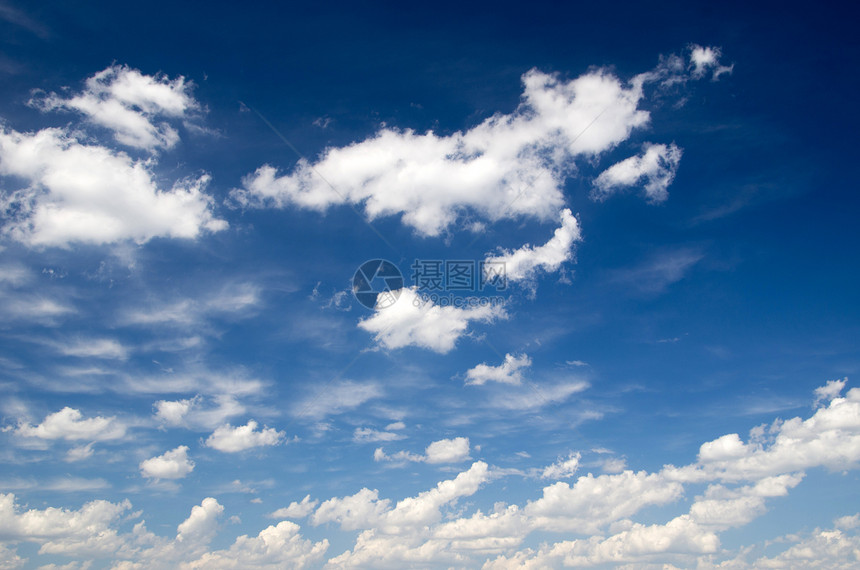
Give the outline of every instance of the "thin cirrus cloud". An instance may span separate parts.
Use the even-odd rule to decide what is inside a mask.
[[[614,270],[611,274],[610,281],[624,286],[643,295],[656,295],[664,292],[669,286],[684,279],[687,275],[705,256],[704,250],[696,247],[685,247],[681,248],[657,251],[638,264],[628,268]]]
[[[371,400],[384,396],[384,391],[379,384],[371,382],[359,382],[347,380],[332,383],[309,395],[295,404],[292,409],[293,415],[300,418],[305,417],[309,419],[321,419],[327,416],[336,415],[354,409]]]
[[[377,430],[370,428],[356,428],[353,435],[353,440],[357,443],[367,443],[393,441],[404,439],[407,436],[392,430],[404,428],[403,424],[396,425],[392,424],[384,430]]]
[[[693,45],[689,67],[677,56],[670,60],[677,65],[662,64],[626,84],[606,69],[592,71],[570,81],[533,69],[522,75],[523,91],[520,107],[508,114],[497,113],[472,128],[442,137],[431,131],[421,134],[408,129],[381,128],[373,137],[342,147],[327,148],[315,162],[302,159],[291,173],[280,174],[276,167],[266,164],[244,178],[243,186],[230,192],[234,203],[247,208],[282,208],[290,206],[323,211],[335,205],[349,203],[363,208],[369,219],[400,214],[402,222],[424,236],[438,235],[456,222],[461,211],[467,210],[491,221],[528,215],[546,221],[563,207],[562,183],[577,170],[573,161],[578,157],[595,157],[628,139],[633,131],[649,125],[650,113],[639,108],[647,85],[685,81],[702,76],[698,71],[718,65],[719,52],[712,48],[704,53]],[[650,193],[657,197],[659,182],[650,183]]]
[[[284,518],[299,519],[304,518],[311,514],[315,509],[319,502],[311,499],[310,495],[306,495],[300,502],[295,501],[286,507],[278,509],[267,515],[268,518],[282,519]]]

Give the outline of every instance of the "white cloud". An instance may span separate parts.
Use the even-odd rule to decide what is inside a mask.
[[[530,518],[533,527],[563,531],[592,534],[597,533],[610,524],[634,514],[645,506],[668,504],[678,499],[682,494],[683,488],[680,483],[668,480],[660,474],[626,471],[618,474],[607,474],[596,476],[589,474],[579,477],[572,486],[565,482],[558,482],[543,488],[543,497],[527,504],[522,513]]]
[[[374,461],[406,462],[424,462],[432,464],[449,463],[459,463],[469,459],[470,443],[468,438],[464,437],[451,438],[435,441],[428,445],[423,455],[419,455],[406,451],[401,451],[389,456],[380,448],[376,449],[374,455]]]
[[[191,85],[181,76],[173,80],[163,76],[149,76],[127,66],[113,65],[87,79],[85,91],[67,99],[55,94],[32,100],[33,105],[44,110],[65,108],[82,113],[92,122],[112,131],[117,142],[131,147],[149,150],[174,147],[179,140],[178,132],[166,122],[154,123],[161,118],[181,119],[200,107],[190,94]]]
[[[759,558],[752,563],[743,565],[758,568],[791,569],[796,568],[824,569],[833,570],[839,569],[850,570],[860,566],[860,536],[843,528],[824,529],[816,528],[812,532],[801,535],[790,535],[773,542],[782,543],[793,543],[789,548],[773,556]]]
[[[142,243],[156,237],[195,238],[205,231],[218,231],[227,227],[227,223],[214,217],[211,211],[211,198],[203,192],[210,179],[208,175],[177,181],[170,190],[158,188],[151,162],[131,159],[128,155],[100,146],[83,144],[61,129],[47,128],[35,133],[21,133],[3,128],[0,132],[0,175],[21,177],[30,185],[9,195],[0,195],[0,207],[10,219],[3,230],[14,239],[33,247],[52,246],[66,247],[73,243],[101,244],[132,240]]]
[[[176,479],[183,478],[192,472],[195,465],[187,456],[188,447],[183,445],[158,456],[147,459],[141,462],[139,467],[143,476],[148,478],[161,479]]]
[[[700,78],[706,75],[708,71],[712,71],[712,79],[717,80],[721,75],[726,73],[730,74],[733,70],[734,64],[727,66],[720,65],[721,50],[717,47],[705,47],[694,44],[690,46],[690,54],[691,76],[694,78]]]
[[[482,462],[476,462],[468,470],[458,474],[456,478],[438,483],[436,488],[402,500],[392,508],[390,499],[379,499],[377,490],[363,489],[354,495],[341,498],[333,498],[323,502],[311,517],[312,524],[317,525],[335,521],[345,530],[353,530],[377,526],[384,532],[395,532],[439,521],[441,518],[440,507],[455,500],[460,497],[474,494],[489,478],[488,466]]]
[[[561,213],[561,226],[555,230],[553,237],[543,245],[535,247],[526,245],[514,251],[503,251],[500,255],[486,258],[487,263],[504,263],[506,279],[514,282],[533,278],[539,270],[550,272],[555,271],[564,263],[572,259],[573,255],[572,247],[574,243],[581,240],[581,232],[578,222],[569,209],[564,209]]]
[[[525,354],[518,356],[506,354],[503,363],[498,366],[490,366],[484,363],[478,365],[466,372],[466,384],[481,385],[487,382],[497,382],[507,384],[520,384],[522,381],[522,370],[531,366],[531,359]]]
[[[304,568],[323,557],[330,543],[325,539],[316,543],[302,538],[299,533],[300,527],[290,521],[282,521],[276,525],[270,526],[263,530],[255,537],[244,535],[238,537],[229,549],[207,552],[198,559],[184,564],[182,568],[195,569],[244,569],[263,568],[267,569],[284,568]]]
[[[488,322],[507,317],[503,307],[490,304],[464,308],[436,305],[430,300],[422,300],[414,288],[405,288],[400,290],[399,298],[392,306],[374,311],[373,315],[359,321],[358,327],[373,334],[377,343],[384,348],[393,349],[414,346],[425,348],[444,354],[451,351],[460,337],[466,334],[470,321]]]
[[[223,452],[233,453],[263,446],[276,446],[283,438],[286,432],[279,432],[273,428],[264,428],[256,432],[258,425],[256,421],[250,420],[246,425],[234,427],[228,424],[218,427],[209,437],[206,441],[206,445]]]
[[[828,381],[825,386],[816,388],[814,392],[815,396],[815,405],[817,406],[823,403],[828,403],[840,395],[847,382],[847,378],[845,379]]]
[[[87,503],[77,510],[50,507],[43,510],[32,509],[22,512],[16,504],[14,494],[0,494],[0,535],[6,541],[24,541],[39,544],[38,554],[64,556],[87,562],[69,568],[88,568],[93,559],[107,560],[110,567],[119,570],[136,570],[146,568],[301,568],[320,559],[328,548],[328,540],[315,543],[300,537],[298,525],[286,521],[264,529],[255,537],[239,536],[228,550],[210,550],[206,547],[215,537],[224,508],[215,498],[208,497],[192,508],[188,517],[177,526],[176,535],[172,540],[157,536],[148,531],[143,521],[137,522],[129,532],[119,532],[118,527],[129,519],[137,518],[140,513],[128,513],[132,506],[127,500],[117,504],[99,500]],[[4,544],[0,544],[0,566],[15,567],[25,562]]]
[[[637,185],[644,182],[645,197],[652,203],[664,202],[668,197],[668,187],[674,179],[682,154],[681,149],[674,144],[667,145],[646,143],[643,154],[628,158],[617,163],[602,172],[594,182],[595,187],[591,197],[602,201],[620,189]]]
[[[569,453],[568,458],[561,458],[555,463],[546,467],[541,474],[541,478],[548,479],[557,479],[570,478],[578,471],[581,458],[581,454],[577,452]]]
[[[60,440],[75,441],[79,440],[102,441],[119,439],[125,436],[126,430],[125,425],[114,417],[106,417],[98,416],[83,420],[83,415],[79,410],[69,407],[65,407],[59,411],[48,415],[41,424],[34,426],[25,423],[19,424],[14,434],[22,437],[49,440]]]
[[[860,526],[860,513],[851,516],[847,516],[840,517],[834,520],[834,526],[839,529],[846,530],[854,529]]]
[[[120,543],[116,530],[112,527],[131,506],[127,500],[117,504],[102,500],[90,501],[76,511],[61,508],[31,509],[21,513],[17,507],[14,494],[0,494],[0,535],[6,540],[17,541],[21,540],[41,543],[40,554],[60,554],[85,556],[89,557],[110,552],[116,549]]]
[[[457,463],[470,459],[469,454],[470,446],[469,439],[464,437],[458,437],[451,439],[444,439],[433,442],[426,448],[425,452],[426,462],[431,464],[440,463]]]
[[[860,462],[860,389],[853,388],[843,397],[836,397],[806,420],[797,417],[773,424],[765,434],[762,430],[754,430],[749,442],[743,442],[737,434],[729,434],[702,444],[697,463],[680,468],[666,467],[666,474],[679,481],[723,480],[728,481],[752,480],[805,470],[817,466],[822,466],[834,470],[856,468]],[[768,446],[768,438],[773,440]]]
[[[243,179],[243,187],[231,191],[232,200],[244,207],[297,207],[323,211],[337,204],[352,204],[362,208],[369,219],[400,214],[402,222],[423,236],[436,236],[458,221],[465,212],[492,221],[529,215],[546,221],[563,206],[562,184],[574,173],[576,157],[594,157],[628,139],[633,130],[648,125],[651,115],[639,107],[646,84],[670,85],[701,77],[700,69],[712,69],[719,57],[719,49],[693,46],[689,71],[679,56],[664,57],[654,70],[637,75],[626,85],[607,69],[594,70],[569,81],[533,69],[522,76],[523,94],[519,108],[508,114],[497,113],[472,128],[445,136],[384,127],[373,136],[343,147],[326,149],[315,161],[301,160],[291,173],[280,174],[275,167],[265,164]],[[714,77],[731,69],[716,67]],[[656,199],[660,182],[655,180],[653,193]]]
[[[310,495],[306,495],[301,502],[293,501],[286,507],[279,509],[265,516],[272,518],[286,518],[299,519],[304,518],[311,514],[318,504],[318,500],[311,500]]]
[[[196,429],[213,429],[222,424],[228,419],[245,413],[247,408],[234,397],[230,395],[221,394],[208,398],[198,395],[192,398],[172,401],[168,400],[159,400],[154,404],[156,420],[164,425],[173,427],[180,426]]]
[[[444,136],[383,128],[372,138],[341,148],[328,148],[316,162],[301,161],[292,174],[280,175],[271,165],[264,165],[244,180],[244,187],[233,191],[232,196],[241,205],[253,207],[284,207],[291,205],[323,211],[335,204],[350,203],[362,206],[369,218],[402,214],[402,221],[424,236],[436,235],[455,222],[459,212],[466,208],[492,221],[527,215],[545,220],[561,209],[564,200],[561,190],[565,177],[573,170],[572,158],[583,155],[592,156],[611,148],[629,137],[632,130],[647,124],[650,115],[637,107],[642,96],[641,83],[626,88],[620,80],[605,70],[594,71],[569,81],[533,69],[522,76],[524,91],[521,106],[510,115],[496,114],[471,129]]]
[[[188,518],[178,525],[176,538],[177,542],[208,542],[214,535],[217,528],[217,518],[224,512],[224,508],[215,498],[205,498],[200,505],[194,505]]]

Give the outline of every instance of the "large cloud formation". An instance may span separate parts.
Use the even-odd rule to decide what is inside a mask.
[[[627,140],[633,131],[649,125],[650,113],[640,108],[646,85],[682,82],[705,75],[703,71],[718,64],[719,50],[694,46],[689,57],[698,56],[686,67],[678,56],[664,60],[656,69],[639,75],[626,83],[606,69],[593,70],[571,81],[533,68],[522,76],[523,92],[520,105],[510,114],[497,113],[472,128],[446,135],[385,127],[369,138],[343,147],[328,148],[314,161],[301,159],[291,172],[281,173],[273,165],[265,164],[244,178],[243,186],[232,191],[232,199],[241,206],[256,208],[293,206],[322,211],[340,203],[361,206],[369,219],[397,215],[421,236],[436,236],[452,225],[465,210],[491,221],[528,215],[546,221],[559,213],[564,203],[562,188],[566,178],[576,171],[575,158],[593,158]],[[634,170],[648,179],[647,193],[652,200],[662,200],[680,156],[678,147],[653,146],[663,157],[654,167],[652,155],[618,168],[604,178],[607,190],[622,171]],[[701,58],[702,49],[708,49],[709,58]],[[622,181],[634,183],[629,174]]]

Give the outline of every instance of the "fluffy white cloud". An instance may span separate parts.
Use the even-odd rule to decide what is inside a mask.
[[[301,160],[293,171],[282,175],[272,165],[263,165],[243,180],[243,187],[231,191],[232,200],[245,207],[298,207],[324,211],[335,204],[353,204],[364,209],[369,219],[400,214],[403,223],[425,236],[437,235],[455,222],[464,210],[492,221],[526,215],[546,220],[563,207],[562,187],[566,178],[575,172],[576,157],[594,157],[628,139],[633,130],[648,125],[650,114],[639,108],[646,84],[671,85],[702,77],[705,70],[714,69],[714,77],[731,69],[718,67],[719,49],[692,46],[689,69],[678,55],[662,59],[656,69],[637,75],[627,85],[606,69],[594,70],[570,81],[534,69],[522,75],[523,93],[519,107],[509,114],[497,113],[472,128],[445,136],[384,127],[371,137],[344,147],[326,149],[315,161]],[[660,184],[655,175],[653,194],[657,197]]]
[[[82,113],[92,122],[112,131],[117,142],[132,147],[150,150],[172,147],[180,140],[176,130],[166,122],[154,123],[161,118],[181,119],[193,111],[199,109],[199,105],[190,94],[191,85],[181,76],[173,80],[163,76],[149,76],[127,66],[113,65],[87,79],[84,91],[69,98],[53,94],[30,101],[33,105],[44,110],[64,108]]]
[[[449,463],[458,463],[470,459],[469,453],[471,446],[468,438],[462,437],[435,441],[428,445],[423,455],[419,455],[405,451],[401,451],[391,455],[385,454],[381,447],[374,451],[374,461],[389,461],[400,462],[404,461],[419,462],[424,462],[432,464]]]
[[[569,453],[568,458],[561,458],[555,463],[544,468],[541,474],[541,478],[548,479],[558,479],[569,478],[575,474],[579,468],[581,458],[581,454],[577,452]]]
[[[270,518],[284,518],[301,519],[311,514],[317,506],[318,502],[317,500],[311,500],[310,495],[306,495],[301,502],[292,501],[287,507],[279,509],[267,515]]]
[[[797,417],[781,422],[777,422],[768,428],[754,430],[749,441],[744,443],[737,434],[729,434],[702,444],[697,463],[679,468],[670,466],[665,469],[666,474],[676,480],[685,482],[709,480],[737,481],[744,480],[756,480],[781,474],[801,471],[814,467],[821,466],[836,470],[856,468],[860,462],[860,389],[853,388],[843,397],[834,397],[827,406],[820,408],[807,420]]]
[[[378,491],[362,490],[350,497],[336,498],[323,502],[311,518],[311,522],[316,525],[335,521],[347,530],[380,526],[383,532],[398,533],[407,528],[412,528],[438,521],[442,518],[439,508],[461,497],[474,494],[489,478],[489,468],[484,462],[476,462],[466,471],[460,473],[453,479],[440,482],[435,488],[421,493],[417,496],[404,499],[391,508],[391,500],[378,498]]]
[[[469,439],[464,437],[458,437],[451,439],[444,439],[433,442],[425,449],[426,463],[450,463],[461,462],[469,459],[469,454],[470,446]]]
[[[375,311],[373,315],[359,321],[358,327],[373,334],[377,344],[388,349],[395,349],[410,346],[416,346],[429,349],[443,354],[451,351],[460,337],[466,334],[470,321],[488,322],[507,317],[503,307],[490,304],[462,308],[448,305],[444,306],[436,305],[430,300],[423,300],[413,288],[400,289],[399,297],[396,303],[389,307]]]
[[[719,547],[719,538],[713,533],[701,528],[686,515],[682,515],[663,525],[649,525],[635,524],[629,529],[606,538],[596,536],[592,538],[561,542],[542,546],[538,552],[528,549],[510,557],[502,556],[484,565],[484,570],[520,568],[584,567],[602,564],[665,562],[668,556],[680,554],[704,554],[715,553]]]
[[[72,243],[103,244],[126,240],[145,242],[155,237],[196,238],[204,231],[218,231],[227,227],[227,223],[214,217],[211,211],[211,198],[203,192],[210,179],[208,175],[177,181],[169,191],[159,188],[150,162],[135,159],[102,146],[83,144],[61,129],[47,128],[35,133],[21,133],[3,128],[0,132],[0,175],[20,177],[28,183],[27,187],[8,195],[0,195],[0,207],[9,219],[4,231],[14,239],[31,246],[67,246]]]
[[[674,144],[667,145],[647,143],[644,148],[644,152],[640,155],[631,157],[619,162],[602,172],[594,182],[595,189],[592,193],[592,197],[598,200],[603,200],[620,189],[637,185],[644,182],[645,197],[652,203],[664,202],[668,197],[668,187],[674,179],[682,154],[681,149]]]
[[[261,531],[255,538],[245,535],[239,536],[229,549],[207,552],[198,559],[183,564],[182,569],[244,569],[263,568],[267,569],[284,568],[304,568],[323,557],[330,543],[325,539],[316,543],[301,537],[299,533],[300,526],[288,521],[283,521]]]
[[[466,384],[482,385],[487,382],[498,382],[508,384],[520,384],[522,380],[522,370],[531,366],[531,359],[525,354],[518,356],[506,354],[503,363],[498,366],[490,366],[484,363],[478,365],[466,372]]]
[[[17,507],[14,494],[0,494],[0,536],[4,540],[37,542],[41,544],[40,553],[91,556],[113,552],[121,543],[116,529],[112,527],[124,513],[132,507],[128,500],[116,504],[101,500],[89,502],[76,511],[60,508],[32,509],[22,512]]]
[[[669,481],[660,474],[641,472],[624,471],[618,474],[607,474],[596,476],[589,474],[579,477],[572,486],[564,482],[558,482],[544,488],[542,497],[528,504],[523,510],[524,514],[532,519],[532,525],[541,528],[591,534],[598,533],[609,524],[632,515],[647,505],[661,505],[676,501],[682,494],[683,488],[680,483]]]
[[[273,428],[264,428],[256,432],[258,425],[256,421],[250,420],[246,425],[234,427],[228,424],[218,427],[209,437],[206,441],[206,445],[223,452],[235,453],[256,447],[277,445],[285,437],[285,432],[279,432]]]
[[[556,271],[564,263],[572,259],[573,255],[572,247],[574,243],[581,240],[581,232],[578,222],[569,209],[564,209],[561,213],[561,226],[555,230],[553,237],[543,245],[537,247],[526,245],[514,251],[504,251],[499,255],[486,258],[486,263],[504,263],[506,278],[514,282],[532,278],[541,270],[549,272]]]
[[[125,425],[114,417],[106,417],[98,416],[83,420],[83,415],[79,410],[69,407],[65,407],[59,411],[48,415],[41,424],[34,426],[25,423],[19,424],[14,434],[22,437],[49,440],[60,440],[75,441],[79,440],[100,441],[120,439],[125,436],[126,430]]]
[[[761,557],[748,566],[759,568],[788,569],[799,568],[848,570],[860,567],[860,537],[844,528],[823,529],[817,528],[806,536],[794,535],[782,538],[779,542],[793,542],[792,546],[781,552],[771,557]]]
[[[437,235],[457,220],[458,212],[466,208],[491,221],[524,215],[547,219],[561,208],[563,201],[561,187],[565,178],[573,169],[572,158],[581,155],[595,155],[628,138],[633,129],[647,125],[649,114],[637,108],[642,95],[641,83],[628,87],[606,70],[593,71],[571,81],[563,81],[557,76],[532,70],[522,76],[524,90],[521,106],[511,114],[496,114],[471,129],[446,136],[383,128],[372,138],[341,148],[328,148],[315,163],[302,160],[292,173],[281,175],[271,165],[264,165],[244,180],[244,187],[233,191],[232,196],[240,204],[253,207],[284,207],[290,204],[322,211],[335,204],[350,203],[362,206],[369,218],[402,214],[402,221],[423,235]]]
[[[161,455],[144,460],[139,465],[141,472],[144,477],[157,479],[176,479],[183,478],[192,472],[194,468],[194,462],[187,457],[188,446],[180,446],[172,450],[168,451]]]
[[[176,538],[177,542],[185,542],[189,541],[202,542],[208,542],[214,535],[217,528],[217,519],[219,515],[223,513],[224,507],[213,498],[205,498],[198,507],[196,504],[192,509],[188,518],[177,527],[177,534]]]
[[[176,536],[172,539],[157,536],[148,531],[143,521],[137,522],[129,532],[120,532],[117,528],[126,520],[138,517],[139,513],[127,514],[132,505],[127,501],[116,503],[93,501],[76,510],[49,507],[44,510],[31,509],[23,512],[16,506],[14,494],[0,494],[0,542],[31,542],[40,545],[38,554],[74,557],[82,563],[56,567],[89,568],[94,558],[110,561],[110,567],[119,570],[136,570],[146,568],[301,568],[320,559],[328,548],[328,540],[315,543],[301,538],[298,525],[286,521],[264,529],[255,537],[239,536],[228,550],[209,550],[208,545],[216,535],[224,508],[216,499],[208,497],[192,508],[188,517],[177,526]],[[0,543],[0,566],[14,568],[26,562],[4,544]]]

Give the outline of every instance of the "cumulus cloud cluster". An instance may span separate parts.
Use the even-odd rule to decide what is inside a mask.
[[[583,474],[582,453],[574,452],[535,472],[550,481],[536,497],[521,504],[496,503],[490,510],[460,508],[457,503],[509,474],[480,460],[453,477],[415,495],[396,501],[381,496],[378,490],[365,487],[352,494],[321,500],[308,496],[268,515],[273,518],[305,519],[310,526],[331,526],[356,535],[350,549],[328,554],[327,565],[331,568],[429,566],[462,566],[492,568],[586,567],[604,564],[671,564],[683,567],[851,567],[857,563],[859,515],[848,513],[834,521],[833,527],[784,538],[784,549],[756,555],[748,548],[732,552],[723,550],[719,535],[729,529],[742,527],[766,512],[768,500],[786,495],[803,482],[806,471],[818,467],[840,470],[860,467],[860,389],[854,387],[842,395],[843,380],[817,390],[821,405],[806,419],[797,417],[754,428],[745,442],[738,434],[728,434],[703,443],[694,462],[680,467],[668,465],[655,472],[626,470],[617,473]],[[322,561],[329,548],[328,540],[314,542],[302,537],[300,524],[284,520],[252,536],[240,535],[229,548],[208,549],[225,508],[212,498],[204,499],[177,528],[176,538],[168,539],[150,533],[141,520],[130,533],[118,531],[119,519],[132,508],[129,502],[90,501],[78,510],[53,509],[21,511],[12,494],[0,495],[0,529],[4,542],[4,560],[21,560],[13,545],[21,541],[39,544],[43,553],[99,558],[140,564],[197,567],[298,567]],[[180,447],[146,463],[152,476],[166,477],[189,470],[186,448]],[[444,463],[470,450],[466,437],[434,442],[426,450],[423,461]],[[671,505],[685,500],[685,509],[664,522],[639,523],[634,518],[649,506]],[[536,532],[551,538],[535,548],[522,546],[526,538]],[[702,491],[686,498],[693,485]]]
[[[98,245],[126,240],[145,242],[156,237],[195,238],[203,233],[224,230],[228,225],[212,213],[213,200],[205,191],[210,179],[207,173],[178,180],[166,189],[157,181],[155,157],[135,159],[124,151],[94,143],[78,129],[71,127],[50,127],[34,132],[19,132],[4,125],[0,129],[0,176],[6,177],[5,188],[0,191],[0,212],[7,220],[2,232],[13,239],[34,247],[65,247],[77,243]],[[53,94],[34,100],[34,105],[46,112],[63,108],[79,112],[91,123],[107,128],[119,144],[149,151],[173,147],[179,140],[178,132],[166,122],[153,122],[161,118],[185,120],[200,106],[190,94],[189,86],[184,79],[148,76],[124,66],[112,66],[88,79],[82,92],[69,98]],[[21,188],[9,189],[19,179],[25,183]]]

